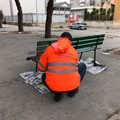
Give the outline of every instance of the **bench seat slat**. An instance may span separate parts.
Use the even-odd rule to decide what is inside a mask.
[[[95,49],[95,47],[89,47],[87,48],[81,48],[76,50],[79,52],[79,53],[87,51],[90,51]]]
[[[80,41],[79,40],[78,45],[81,45],[93,43],[97,43],[97,41],[95,40],[90,40],[88,41]]]
[[[29,58],[28,56],[26,60],[31,60],[35,62],[38,62],[39,58],[38,56],[30,56]]]
[[[45,50],[48,46],[39,46],[38,48],[37,46],[37,51],[41,50]]]
[[[78,37],[79,40],[84,40],[91,39],[98,38],[98,35],[92,35],[94,36],[90,36]]]
[[[72,38],[72,42],[77,41],[79,39],[77,38]]]
[[[50,45],[52,43],[49,41],[38,41],[37,44],[37,46]]]
[[[93,47],[88,47],[87,49],[85,48],[77,49],[78,53],[81,53],[90,51],[94,51],[95,48]],[[96,49],[102,49],[100,47]]]
[[[96,46],[96,43],[91,43],[87,44],[79,45],[78,44],[77,49],[82,48],[84,48]]]
[[[103,42],[100,42],[96,45],[100,45],[104,43]]]

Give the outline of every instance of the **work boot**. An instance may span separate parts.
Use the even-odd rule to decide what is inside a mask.
[[[74,97],[77,92],[78,94],[79,90],[78,88],[77,88],[73,90],[68,93],[69,98],[70,97]]]
[[[59,102],[61,99],[63,95],[61,94],[63,93],[55,93],[54,100],[57,102]]]

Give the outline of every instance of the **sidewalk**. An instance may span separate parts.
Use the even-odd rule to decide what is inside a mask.
[[[41,94],[37,92],[30,86],[24,83],[17,74],[27,71],[34,71],[35,67],[34,63],[30,61],[26,61],[26,57],[31,55],[31,51],[35,50],[36,45],[36,41],[45,39],[40,36],[44,33],[39,30],[29,28],[29,31],[32,31],[31,34],[25,34],[7,33],[6,35],[6,30],[11,31],[13,30],[13,32],[17,30],[15,26],[15,30],[8,27],[4,28],[0,31],[5,31],[0,33],[0,57],[1,55],[0,62],[0,92],[0,120],[119,120],[120,118],[120,62],[120,55],[111,54],[107,55],[102,54],[102,50],[110,49],[113,48],[120,47],[120,36],[115,37],[111,38],[110,37],[106,38],[103,45],[101,50],[97,52],[97,58],[98,62],[105,64],[108,68],[107,70],[97,75],[93,75],[87,72],[85,77],[79,89],[79,93],[73,98],[68,98],[68,96],[64,94],[64,98],[58,103],[54,102],[52,93],[46,94]],[[97,30],[96,34],[99,33],[98,29],[94,29],[90,28],[89,30],[85,31],[80,31],[80,34],[85,35],[93,34],[91,30]],[[58,31],[52,31],[52,35],[59,36],[62,30]],[[86,58],[90,56],[93,57],[93,53],[91,52],[89,53],[83,54],[83,57]],[[70,31],[73,35],[73,37],[77,35],[76,31]],[[113,30],[113,36],[117,34],[118,30]],[[108,30],[101,30],[102,34]],[[107,34],[108,35],[112,34],[111,33],[110,29]]]

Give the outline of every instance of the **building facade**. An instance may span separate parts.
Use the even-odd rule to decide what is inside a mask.
[[[90,12],[94,9],[92,8],[100,9],[100,8],[102,4],[102,2],[105,2],[102,0],[70,0],[71,8],[71,15],[75,15],[79,16],[80,19],[83,19],[84,17],[84,10],[86,9]]]
[[[45,23],[46,19],[46,12],[47,12],[46,10],[48,2],[48,0],[32,0],[28,1],[24,0],[19,0],[22,8],[23,14],[23,22],[26,23]],[[3,0],[5,1],[0,0],[0,8],[3,12],[6,20],[6,22],[17,22],[18,20],[17,14],[18,12],[16,5],[14,0]],[[62,4],[61,9],[59,10],[55,7],[56,8],[53,12],[52,21],[55,22],[65,22],[66,20],[65,16],[66,14],[70,14],[70,8],[71,7],[67,6],[67,2],[66,4]],[[69,7],[69,11],[68,9]],[[65,10],[66,9],[68,10]]]
[[[45,14],[46,12],[46,7],[48,0],[28,0],[30,1],[26,0],[19,0],[22,8],[23,13],[36,13]],[[18,11],[14,0],[0,0],[0,9],[3,11],[4,15],[9,15],[14,16],[12,15],[17,15],[17,13]]]
[[[66,2],[60,2],[58,3],[54,3],[54,9],[53,14],[60,14],[69,15],[70,13],[70,5]]]
[[[71,7],[75,7],[82,6],[80,7],[91,6],[96,6],[100,7],[104,4],[106,0],[70,0]]]
[[[65,15],[65,17],[66,21],[67,21],[70,14],[70,8],[71,8],[69,4],[66,2],[61,2],[57,3],[54,3],[54,7],[53,14],[56,15]]]
[[[114,17],[114,21],[116,21],[120,22],[120,0],[115,0],[115,6]]]

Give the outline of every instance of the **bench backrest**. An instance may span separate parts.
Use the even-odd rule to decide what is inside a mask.
[[[98,45],[101,45],[103,42],[105,35],[106,34],[101,34],[103,35],[98,35],[88,36],[82,37],[72,38],[72,41],[71,41],[74,48],[77,50],[80,49],[78,50],[85,48],[90,48],[90,47],[94,49],[92,50],[96,50]],[[37,56],[42,54],[48,46],[52,44],[52,43],[56,41],[57,40],[49,40],[45,41],[38,41],[37,44]]]
[[[81,49],[89,47],[95,47],[93,48],[97,49],[97,46],[102,44],[105,36],[105,34],[101,34],[103,35],[97,35],[89,36],[81,37],[73,38],[72,40],[72,44],[75,49]]]
[[[37,44],[37,51],[36,49],[37,53],[37,56],[41,55],[49,45],[50,45],[54,42],[56,41],[54,40],[48,40],[46,41],[38,41]]]

